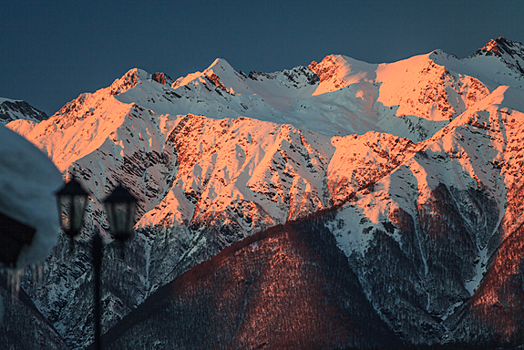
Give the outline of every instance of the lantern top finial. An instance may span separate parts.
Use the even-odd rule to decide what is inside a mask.
[[[120,184],[119,184],[108,197],[104,200],[104,204],[111,203],[128,203],[137,202],[137,201],[136,197],[132,194],[124,187]]]
[[[74,175],[72,175],[70,181],[65,184],[56,194],[59,196],[88,196],[88,193],[76,179]]]

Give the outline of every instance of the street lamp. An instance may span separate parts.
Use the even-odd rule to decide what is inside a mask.
[[[123,242],[133,237],[134,216],[136,208],[137,199],[126,189],[122,185],[118,185],[110,195],[103,201],[106,207],[111,235],[118,241]],[[86,207],[88,194],[74,177],[57,193],[60,211],[65,209],[68,215],[61,215],[61,224],[64,231],[70,238],[71,240],[79,234],[81,228]],[[103,257],[102,240],[98,230],[94,232],[93,241],[94,291],[94,315],[95,323],[94,327],[95,337],[95,349],[101,349],[101,295],[100,291],[101,287],[101,269]]]

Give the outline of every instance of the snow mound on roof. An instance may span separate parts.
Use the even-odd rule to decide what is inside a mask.
[[[5,127],[0,125],[0,212],[10,217],[36,229],[36,233],[31,245],[24,248],[18,259],[17,266],[19,268],[43,261],[56,243],[60,227],[56,198],[54,194],[63,184],[62,176],[53,163],[38,149],[26,139]]]

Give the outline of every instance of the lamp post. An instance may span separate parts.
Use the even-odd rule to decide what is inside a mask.
[[[134,216],[136,208],[137,199],[126,189],[119,184],[110,195],[103,201],[107,212],[111,235],[118,241],[123,242],[133,237]],[[61,215],[61,224],[65,233],[70,237],[71,241],[79,234],[81,228],[86,207],[88,194],[74,177],[57,193],[60,211],[60,214],[65,208],[68,215]],[[94,291],[94,315],[95,349],[101,349],[101,269],[103,257],[103,249],[101,237],[98,231],[94,232],[93,241]]]

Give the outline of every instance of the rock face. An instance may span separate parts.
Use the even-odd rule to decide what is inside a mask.
[[[394,343],[431,344],[462,342],[515,341],[521,332],[521,255],[518,244],[522,219],[519,177],[524,155],[520,142],[524,133],[523,75],[514,63],[523,58],[519,44],[497,39],[497,55],[494,44],[465,60],[437,51],[390,64],[372,65],[343,56],[328,56],[318,64],[272,73],[237,73],[225,60],[218,59],[208,68],[169,83],[165,76],[134,69],[105,89],[81,95],[48,119],[37,124],[20,120],[7,124],[43,150],[64,174],[74,173],[92,193],[83,232],[73,253],[63,237],[43,268],[43,286],[37,286],[28,279],[22,285],[41,312],[73,348],[83,348],[91,342],[92,279],[89,236],[95,230],[100,230],[105,240],[103,330],[116,326],[107,339],[119,347],[129,341],[153,348],[167,344],[174,314],[189,323],[173,328],[181,338],[201,348],[230,344],[229,348],[258,347],[283,348],[291,338],[307,347],[353,347],[386,346],[388,342],[377,342],[360,323],[363,319]],[[108,233],[108,225],[100,201],[120,182],[140,198],[137,212],[136,237],[125,250],[124,259]],[[313,231],[299,225],[301,219],[318,212],[327,213]],[[323,331],[318,323],[332,325],[333,342],[303,335]],[[157,324],[160,330],[149,338],[132,329],[146,330]],[[311,309],[294,304],[295,300],[307,300]],[[148,316],[147,305],[163,305]],[[281,289],[291,281],[302,288]],[[285,333],[271,333],[285,324]],[[277,307],[289,310],[285,316],[276,311]],[[262,249],[253,249],[256,236]],[[176,290],[177,299],[169,295],[170,288]],[[263,318],[265,327],[253,328]],[[332,294],[319,281],[333,287]],[[357,310],[350,300],[359,300]],[[331,272],[336,261],[338,274]]]
[[[174,80],[164,73],[158,72],[153,74],[152,75],[151,79],[163,85],[167,85],[171,86],[174,82]]]

